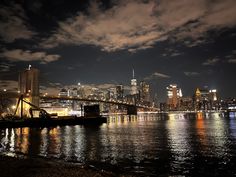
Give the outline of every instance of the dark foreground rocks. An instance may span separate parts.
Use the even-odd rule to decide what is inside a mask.
[[[88,166],[84,166],[76,164],[70,163],[65,163],[57,161],[38,158],[20,158],[4,156],[0,156],[0,176],[3,177],[109,177],[118,176],[114,174],[113,173],[100,170],[94,169]]]

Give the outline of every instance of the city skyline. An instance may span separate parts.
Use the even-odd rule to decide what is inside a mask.
[[[232,0],[210,2],[206,0],[198,1],[131,1],[89,1],[71,2],[61,1],[55,2],[33,1],[25,1],[3,1],[0,6],[0,47],[0,81],[1,87],[7,87],[17,82],[19,72],[23,70],[30,64],[41,71],[42,85],[54,87],[59,83],[64,86],[75,84],[79,82],[86,85],[96,84],[104,87],[109,84],[130,86],[130,81],[132,77],[132,69],[134,69],[137,82],[144,81],[150,84],[151,92],[157,94],[160,101],[166,101],[166,87],[170,84],[176,84],[181,87],[184,95],[191,96],[196,88],[217,89],[223,98],[236,97],[235,89],[236,85],[234,80],[236,61],[236,27],[236,16],[235,11],[236,3]]]

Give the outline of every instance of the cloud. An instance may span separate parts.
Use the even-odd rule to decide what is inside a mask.
[[[230,59],[229,58],[228,63],[236,63],[236,59]]]
[[[166,52],[161,55],[164,57],[175,57],[181,55],[183,55],[183,53],[178,51],[178,50],[171,48],[166,48],[165,51]]]
[[[53,47],[59,44],[73,44],[77,45],[84,44],[89,44],[99,46],[106,51],[113,51],[128,48],[144,48],[153,44],[152,41],[161,40],[161,32],[154,30],[154,26],[156,22],[156,17],[152,16],[153,10],[155,3],[151,1],[148,3],[142,3],[138,1],[129,1],[127,2],[118,4],[112,8],[104,12],[99,9],[97,4],[93,3],[89,11],[89,15],[85,15],[83,14],[72,17],[63,22],[59,22],[59,28],[56,33],[42,43],[43,47]]]
[[[185,71],[184,74],[189,77],[193,76],[197,76],[201,74],[197,72],[191,72]]]
[[[91,3],[87,14],[79,13],[63,21],[58,22],[58,27],[49,38],[43,40],[41,47],[50,48],[63,44],[70,45],[80,45],[85,44],[98,46],[103,50],[108,52],[126,49],[131,52],[135,52],[139,50],[150,48],[157,42],[169,39],[180,41],[188,40],[187,46],[193,46],[198,45],[206,41],[199,39],[206,36],[208,30],[219,30],[223,28],[230,28],[236,26],[236,18],[235,13],[236,5],[235,0],[217,0],[213,1],[205,0],[163,0],[157,1],[151,0],[147,1],[137,0],[123,0],[119,1],[115,1],[115,5],[107,10],[101,10],[98,3]]]
[[[0,63],[0,72],[6,72],[10,71],[10,67],[15,65],[7,63],[2,62],[4,63]]]
[[[165,79],[170,78],[170,76],[162,73],[156,72],[155,72],[149,76],[145,77],[144,80],[151,80],[159,78],[164,78]]]
[[[33,32],[30,28],[30,26],[27,22],[28,18],[27,18],[23,9],[19,4],[10,4],[10,6],[4,6],[0,5],[0,20],[1,18],[0,25],[0,38],[4,41],[8,43],[15,41],[17,39],[30,39],[37,33]]]
[[[195,1],[195,4],[189,4],[190,9],[189,10],[191,11],[184,11],[185,15],[191,14],[195,14],[197,18],[196,18],[191,21],[189,21],[184,25],[177,30],[176,35],[177,38],[181,39],[188,37],[192,39],[194,39],[190,42],[197,44],[204,42],[206,41],[204,39],[202,40],[198,38],[203,37],[205,36],[207,31],[212,30],[217,30],[225,28],[230,28],[235,27],[236,23],[236,19],[235,12],[236,4],[234,0],[228,0],[222,1],[218,0],[214,1],[202,0],[199,1]],[[178,2],[173,0],[173,4],[175,2],[180,5],[182,3],[187,1],[188,0],[183,0]],[[193,3],[193,1],[191,0],[187,2],[189,3]],[[177,12],[177,19],[179,14]],[[195,6],[197,7],[192,7],[190,6]],[[197,38],[197,43],[196,42],[195,38],[196,40]],[[185,7],[180,8],[181,9]],[[175,11],[172,12],[175,13]]]
[[[17,91],[18,89],[18,82],[13,80],[0,80],[0,87],[1,89],[5,89],[9,91]]]
[[[202,62],[202,65],[207,66],[214,65],[219,62],[219,59],[217,58],[212,58],[214,59],[210,59],[206,60],[203,64]]]
[[[23,51],[25,50],[20,49],[17,49],[13,50],[4,50],[1,54],[0,52],[0,57],[5,58],[12,61],[41,61],[41,63],[47,63],[55,61],[59,59],[60,57],[60,55],[54,54],[48,54],[45,52],[33,52],[29,50]]]

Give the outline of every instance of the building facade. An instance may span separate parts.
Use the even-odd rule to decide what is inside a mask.
[[[182,96],[182,92],[181,88],[179,88],[176,84],[172,84],[170,85],[166,88],[167,90],[167,95],[168,99],[167,100],[167,104],[170,110],[174,110],[178,109],[180,102],[180,100]]]
[[[140,84],[139,88],[140,88],[139,90],[140,102],[146,104],[148,104],[149,106],[150,102],[150,88],[149,84],[145,83],[147,82],[141,81]]]
[[[216,89],[209,90],[207,89],[201,89],[197,88],[195,92],[194,99],[195,109],[198,110],[217,110],[219,106],[219,97]]]

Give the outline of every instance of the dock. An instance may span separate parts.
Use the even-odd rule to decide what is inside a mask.
[[[107,123],[107,118],[105,117],[100,116],[98,117],[92,117],[88,118],[82,117],[66,117],[50,118],[46,119],[38,118],[34,118],[16,119],[12,119],[0,120],[0,128],[11,128],[30,127],[49,127],[56,126],[75,125],[100,125],[104,123]]]

